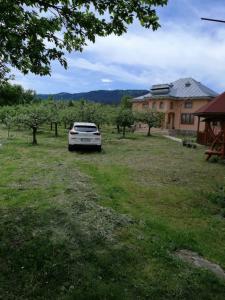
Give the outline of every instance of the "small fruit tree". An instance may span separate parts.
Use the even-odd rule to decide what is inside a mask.
[[[47,107],[46,107],[42,104],[34,104],[32,105],[26,106],[22,106],[20,109],[18,117],[18,121],[24,125],[26,127],[32,130],[32,143],[33,145],[37,145],[37,139],[36,137],[38,128],[43,124],[48,121],[49,115]]]
[[[11,129],[14,125],[16,121],[17,109],[15,106],[5,106],[0,108],[0,121],[4,126],[7,130],[8,134],[7,133],[8,139],[10,136],[10,131]]]
[[[116,122],[117,126],[121,126],[123,130],[123,137],[125,137],[126,127],[131,127],[134,123],[134,117],[133,113],[131,109],[130,109],[123,108],[118,111],[118,114],[116,118]]]
[[[136,118],[139,121],[143,122],[143,123],[148,125],[148,129],[147,136],[150,136],[151,134],[151,128],[155,127],[156,128],[161,127],[162,123],[164,119],[164,113],[155,111],[156,110],[148,109],[143,112],[137,113]]]
[[[54,131],[55,137],[58,137],[58,125],[61,123],[62,119],[62,115],[61,113],[65,107],[65,105],[63,102],[59,101],[50,100],[47,104],[46,107],[48,111],[48,121],[50,121],[51,125],[51,130],[52,128],[52,124],[54,124]]]

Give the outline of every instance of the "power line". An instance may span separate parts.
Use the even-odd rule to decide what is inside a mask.
[[[225,20],[221,20],[208,18],[201,18],[201,20],[209,21],[214,22],[225,23]]]

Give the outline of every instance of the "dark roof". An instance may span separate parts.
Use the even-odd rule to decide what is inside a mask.
[[[163,99],[164,98],[171,98],[175,100],[185,99],[190,98],[206,98],[211,99],[217,96],[218,94],[214,91],[197,81],[192,78],[184,78],[173,82],[169,84],[165,84],[153,85],[149,93],[143,96],[136,98],[134,98],[134,101],[143,101],[147,98]]]
[[[195,112],[196,115],[202,116],[223,115],[225,116],[225,92],[215,98],[214,100],[209,103],[205,105]]]
[[[172,97],[185,98],[202,98],[209,97],[213,98],[217,96],[219,94],[207,87],[201,83],[191,78],[183,78],[185,79],[180,79],[172,83],[171,94]]]

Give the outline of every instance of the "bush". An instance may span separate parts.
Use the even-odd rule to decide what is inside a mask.
[[[225,208],[225,186],[222,186],[220,187],[214,192],[209,195],[209,200],[213,203],[219,205],[221,208]]]
[[[219,161],[219,157],[217,156],[213,156],[210,160],[211,163],[217,163]]]

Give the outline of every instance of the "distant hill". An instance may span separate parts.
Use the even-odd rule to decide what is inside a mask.
[[[88,92],[71,94],[69,93],[47,94],[39,94],[38,97],[42,99],[46,99],[49,97],[51,97],[56,100],[79,100],[82,98],[90,101],[103,103],[106,104],[118,104],[123,96],[125,95],[129,95],[132,97],[136,97],[141,96],[148,93],[150,91],[146,90],[114,90],[110,91],[106,90],[99,90],[97,91],[92,91]]]

